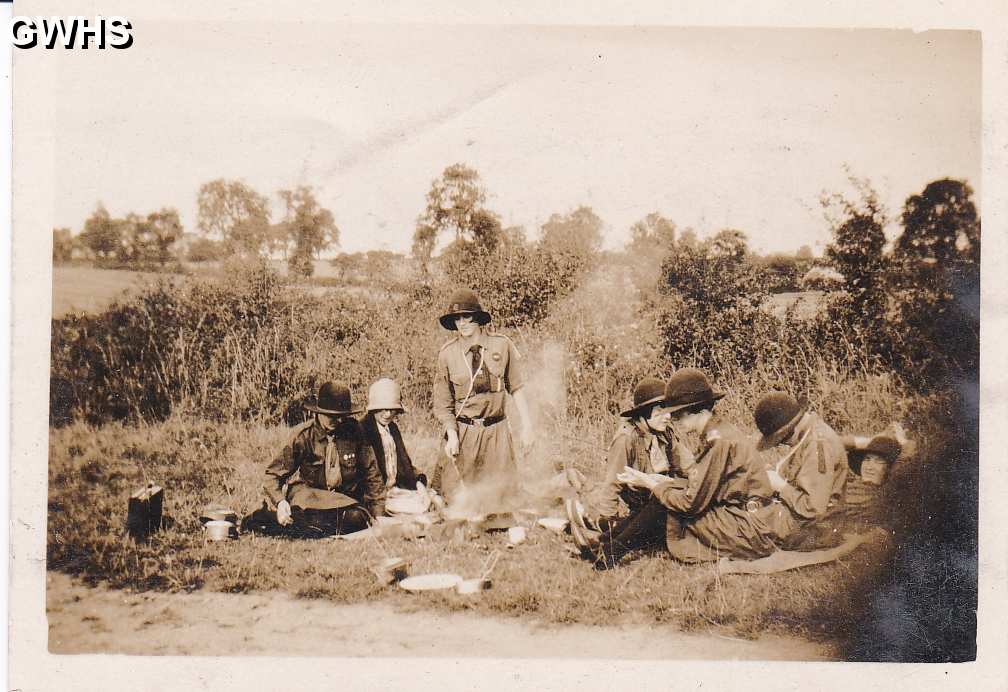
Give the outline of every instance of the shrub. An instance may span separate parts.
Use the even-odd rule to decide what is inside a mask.
[[[279,421],[292,404],[310,395],[324,379],[345,380],[360,397],[372,380],[385,373],[400,378],[406,398],[420,407],[426,402],[438,340],[431,301],[421,295],[397,296],[376,302],[335,293],[316,296],[282,283],[277,274],[262,263],[230,265],[227,283],[204,279],[177,286],[163,282],[150,287],[128,303],[116,304],[100,315],[70,316],[53,322],[51,365],[54,382],[60,382],[62,397],[53,398],[52,420],[67,421],[67,409],[94,424],[119,419],[162,419],[177,408],[216,420]]]
[[[471,288],[480,298],[482,305],[492,314],[497,325],[508,328],[537,323],[544,319],[555,301],[568,294],[576,287],[582,268],[576,257],[559,252],[552,252],[540,247],[503,247],[493,251],[485,251],[474,245],[457,245],[442,255],[447,276],[453,283]]]

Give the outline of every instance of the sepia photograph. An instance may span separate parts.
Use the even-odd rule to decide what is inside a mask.
[[[48,431],[31,458],[46,495],[38,524],[46,651],[52,656],[351,658],[376,681],[391,660],[555,660],[966,663],[977,660],[980,485],[980,281],[984,114],[982,31],[974,29],[854,28],[714,25],[353,21],[334,11],[328,16],[120,17],[114,46],[80,46],[54,14],[13,25],[15,78],[21,60],[48,74],[51,100],[43,118],[52,171],[44,228],[14,227],[50,247],[51,315],[43,294],[33,304],[50,344],[32,386],[48,381]]]

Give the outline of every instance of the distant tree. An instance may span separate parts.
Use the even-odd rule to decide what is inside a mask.
[[[361,257],[360,253],[339,253],[329,260],[330,264],[337,272],[336,279],[341,282],[346,282],[349,278],[349,276],[354,269],[359,266]]]
[[[589,260],[601,250],[603,222],[589,206],[581,206],[566,215],[554,214],[543,224],[540,244],[546,250]]]
[[[76,244],[73,237],[70,228],[53,228],[53,263],[65,263],[73,260],[73,253]]]
[[[200,262],[217,261],[221,259],[227,254],[222,242],[203,237],[194,239],[189,249],[186,259],[191,262]]]
[[[433,181],[427,195],[427,206],[418,218],[413,241],[413,255],[425,263],[430,258],[440,236],[446,233],[452,234],[454,242],[469,242],[489,251],[496,247],[501,227],[497,216],[485,208],[486,193],[477,171],[460,162],[446,168],[440,178]]]
[[[528,244],[526,231],[523,226],[511,226],[503,229],[500,234],[500,247],[507,249],[512,249],[526,247]]]
[[[293,190],[281,190],[279,194],[286,207],[284,221],[290,230],[294,248],[288,259],[288,265],[291,272],[308,278],[314,271],[313,260],[319,253],[332,245],[338,245],[339,231],[335,223],[333,215],[329,210],[320,206],[311,187],[301,186]]]
[[[285,221],[281,221],[270,225],[267,231],[266,240],[266,246],[267,250],[270,255],[280,252],[283,260],[287,261],[294,245],[294,240],[292,236],[290,225]]]
[[[364,263],[366,280],[370,283],[378,285],[386,283],[393,268],[394,260],[400,255],[387,250],[371,250],[364,253]]]
[[[643,249],[649,251],[656,250],[663,253],[674,246],[676,238],[676,227],[674,223],[657,212],[653,212],[631,226],[628,249]]]
[[[170,208],[166,208],[150,213],[144,221],[134,226],[138,234],[137,243],[141,261],[145,264],[156,264],[162,268],[172,257],[171,247],[183,236],[183,229],[177,210]]]
[[[723,259],[733,263],[740,263],[744,261],[749,251],[747,237],[744,232],[736,229],[723,229],[705,243],[708,257]]]
[[[198,195],[198,227],[207,236],[214,236],[224,241],[229,250],[254,255],[259,254],[268,237],[270,212],[268,199],[241,181],[218,179],[201,185]]]
[[[99,203],[92,215],[86,220],[79,241],[92,252],[95,258],[101,261],[108,261],[117,258],[121,251],[123,242],[122,233],[123,229],[122,224],[114,221],[103,204]]]
[[[813,260],[814,256],[812,251],[809,245],[803,245],[796,251],[796,258],[801,261],[808,260]]]

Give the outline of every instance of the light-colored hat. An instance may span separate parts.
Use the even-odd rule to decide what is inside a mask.
[[[367,411],[384,410],[396,410],[403,411],[400,395],[400,388],[397,382],[389,378],[381,378],[375,382],[370,386],[368,394]]]

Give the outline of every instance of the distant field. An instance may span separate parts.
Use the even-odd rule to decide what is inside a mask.
[[[783,318],[788,308],[795,307],[795,316],[801,319],[807,319],[815,316],[819,310],[824,296],[824,291],[805,291],[803,292],[793,292],[774,294],[769,297],[768,304],[770,311],[779,318]]]
[[[156,273],[68,266],[53,266],[53,318],[58,318],[73,312],[97,312],[102,310],[118,298],[135,291],[146,282],[155,280],[160,275]]]

